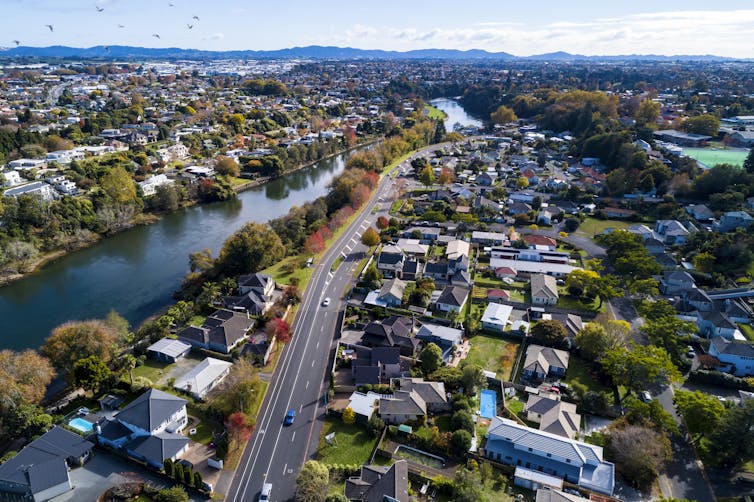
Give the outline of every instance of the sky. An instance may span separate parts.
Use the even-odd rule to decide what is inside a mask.
[[[523,56],[559,51],[588,55],[652,54],[703,54],[747,58],[754,57],[754,0],[727,0],[718,9],[714,2],[695,0],[634,0],[630,1],[590,0],[543,0],[528,2],[517,0],[382,0],[378,1],[284,0],[0,0],[0,46],[15,46],[14,39],[27,46],[67,45],[78,47],[101,45],[129,45],[147,47],[175,47],[211,50],[266,50],[309,45],[325,45],[402,51],[421,48],[480,49]]]

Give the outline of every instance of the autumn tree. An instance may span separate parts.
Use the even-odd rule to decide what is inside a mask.
[[[115,344],[117,337],[114,331],[100,320],[87,320],[89,321],[68,322],[54,328],[51,334],[45,341],[40,350],[52,363],[56,369],[62,372],[68,372],[72,370],[75,363],[90,356],[95,356],[107,364],[112,359],[115,349]]]
[[[288,322],[281,318],[274,318],[266,323],[265,330],[268,336],[275,339],[278,343],[288,343],[291,338],[291,329]]]
[[[216,264],[218,271],[225,276],[235,276],[248,273],[253,273],[268,267],[282,259],[285,254],[285,249],[279,237],[269,225],[251,222],[245,225],[225,241],[220,251]]]
[[[120,204],[129,204],[134,203],[137,197],[136,186],[130,174],[122,166],[115,166],[108,173],[104,175],[100,181],[100,185],[102,189],[109,197],[114,202]]]
[[[26,350],[22,352],[17,352],[9,350],[0,350],[0,411],[5,412],[23,403],[35,404],[40,402],[44,396],[47,387],[54,377],[55,373],[49,360],[32,350]]]
[[[327,488],[329,480],[329,471],[326,465],[316,461],[310,460],[305,463],[299,472],[296,478],[296,485],[295,500],[298,502],[323,502],[327,493]]]
[[[444,186],[449,184],[454,181],[454,173],[448,167],[443,167],[438,178],[438,182]]]
[[[363,232],[361,239],[362,244],[368,247],[372,247],[377,245],[380,241],[380,237],[377,231],[370,227]]]
[[[315,231],[305,240],[304,244],[304,248],[307,253],[312,255],[317,254],[325,250],[326,246],[325,240],[321,232]]]
[[[381,230],[387,229],[389,225],[389,221],[387,217],[383,216],[379,216],[377,219],[376,224],[377,228]]]
[[[238,177],[240,174],[240,168],[237,162],[232,158],[225,156],[220,155],[215,160],[215,171],[219,174],[225,176]]]
[[[344,423],[349,425],[354,423],[356,418],[354,410],[349,406],[344,410],[342,415],[342,419]]]
[[[650,486],[658,475],[665,461],[669,459],[671,451],[667,438],[661,433],[651,428],[638,425],[629,425],[624,427],[612,427],[608,432],[605,450],[606,458],[614,462],[618,471],[628,480],[638,486],[644,488]]]
[[[661,109],[660,103],[652,101],[651,99],[643,99],[634,115],[634,118],[638,126],[651,126],[655,125]]]
[[[247,441],[250,438],[255,426],[255,422],[252,418],[242,411],[238,411],[229,415],[225,422],[225,427],[233,441],[237,444]]]
[[[504,105],[500,105],[496,110],[491,113],[490,118],[493,124],[499,125],[503,125],[512,122],[519,120],[515,113],[512,109]]]
[[[425,187],[429,187],[434,183],[435,179],[433,168],[428,164],[421,171],[419,175],[419,179]]]

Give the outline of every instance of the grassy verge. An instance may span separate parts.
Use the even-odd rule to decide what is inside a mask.
[[[334,261],[331,267],[331,271],[334,272],[337,270],[340,265],[344,260],[343,256],[341,253]]]
[[[378,438],[371,437],[362,425],[354,424],[349,425],[342,422],[339,418],[327,417],[324,422],[317,453],[317,459],[326,464],[339,464],[360,465],[366,463],[369,459]],[[324,438],[331,433],[335,433],[335,445],[328,445]]]
[[[468,355],[464,361],[465,364],[475,364],[487,370],[496,372],[498,378],[506,381],[510,379],[512,369],[517,353],[519,346],[517,342],[504,338],[500,335],[477,334],[470,339],[471,346]]]
[[[425,104],[424,109],[426,116],[431,119],[436,120],[444,120],[447,116],[447,114],[441,110],[429,104]]]

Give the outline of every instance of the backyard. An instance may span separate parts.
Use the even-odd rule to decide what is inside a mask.
[[[590,237],[597,235],[603,234],[607,228],[620,229],[627,229],[628,227],[638,223],[624,220],[603,220],[590,217],[587,217],[579,227],[575,233],[583,236]]]
[[[497,374],[497,378],[506,381],[510,380],[512,368],[515,360],[520,343],[517,340],[501,335],[477,334],[470,339],[471,348],[463,364],[476,364],[486,370],[493,371]]]
[[[613,395],[613,389],[607,386],[595,378],[590,372],[588,363],[582,359],[572,354],[570,358],[564,381],[570,385],[579,384],[585,386],[587,390],[606,393],[612,397]]]
[[[357,424],[350,425],[343,423],[340,417],[330,416],[325,418],[317,452],[317,460],[327,464],[361,465],[367,463],[378,439],[368,434],[364,426]],[[333,445],[327,444],[324,437],[331,433],[335,433],[335,441]]]

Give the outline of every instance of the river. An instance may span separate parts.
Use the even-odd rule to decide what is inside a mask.
[[[456,124],[460,124],[462,126],[483,127],[482,121],[475,118],[467,113],[461,105],[455,100],[447,98],[438,98],[430,101],[431,105],[446,113],[446,118],[444,122],[446,130],[449,132],[453,131]]]
[[[188,269],[188,254],[209,247],[215,254],[229,235],[249,221],[265,222],[287,213],[292,206],[298,206],[326,194],[329,182],[343,170],[348,154],[342,154],[272,181],[262,186],[240,193],[237,200],[189,207],[164,216],[157,223],[133,228],[103,240],[86,249],[72,253],[47,264],[35,273],[0,288],[0,348],[21,349],[39,347],[52,328],[66,321],[101,318],[114,308],[134,326],[172,302],[171,295],[179,286]]]

